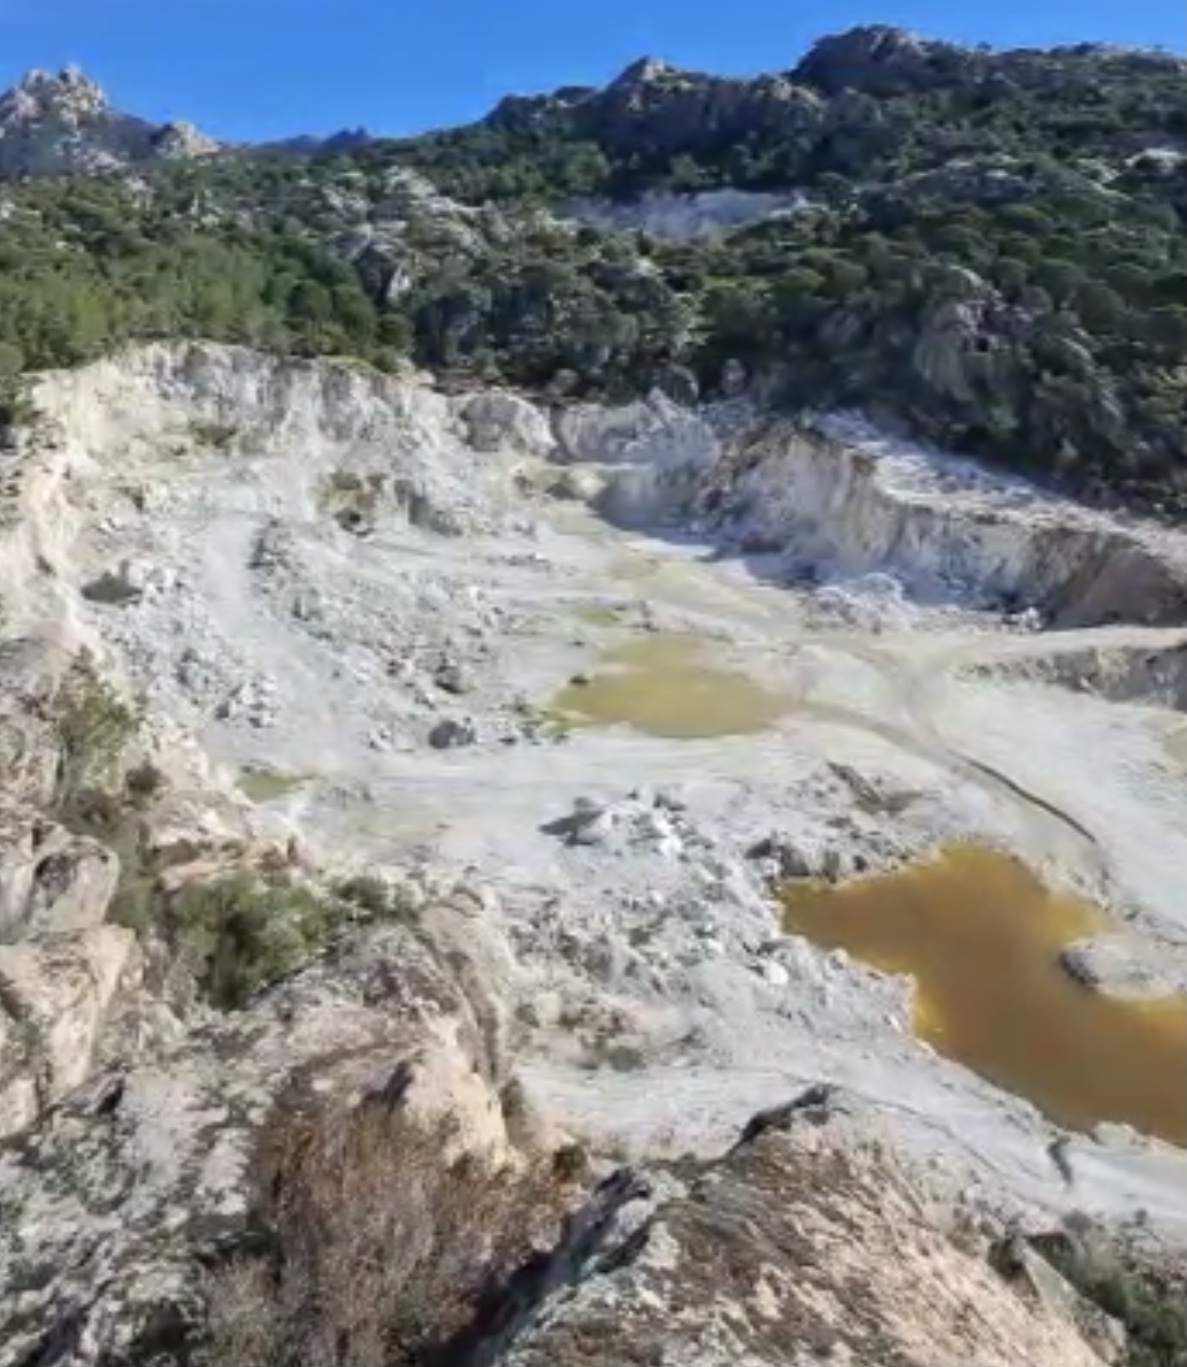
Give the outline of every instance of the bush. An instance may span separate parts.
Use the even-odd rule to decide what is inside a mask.
[[[239,434],[239,429],[236,424],[213,421],[194,420],[190,426],[190,435],[195,444],[201,447],[206,447],[225,452],[229,450]]]
[[[1104,1241],[1062,1236],[1041,1249],[1045,1257],[1079,1292],[1124,1326],[1128,1338],[1123,1367],[1183,1367],[1187,1362],[1187,1275],[1176,1275],[1152,1265],[1132,1253],[1110,1247]]]
[[[411,920],[416,919],[416,905],[406,890],[373,875],[354,875],[338,883],[334,889],[335,895],[368,918]]]
[[[29,396],[21,379],[8,372],[5,367],[13,363],[9,355],[13,349],[0,342],[0,429],[7,443],[15,429],[28,426],[35,422],[40,416],[38,409]]]
[[[138,721],[137,714],[106,681],[98,677],[90,663],[84,661],[73,668],[59,693],[55,720],[60,752],[55,801],[59,809],[69,809],[89,786],[101,786],[109,781],[124,749],[134,735]]]
[[[166,935],[192,967],[201,986],[214,1004],[224,1009],[239,1009],[259,990],[285,976],[320,951],[336,921],[332,907],[308,888],[266,883],[245,874],[188,884],[173,897],[163,917]]]
[[[266,1196],[260,1215],[270,1246],[266,1253],[234,1258],[211,1273],[208,1286],[211,1367],[379,1367],[420,1362],[472,1321],[489,1292],[531,1254],[535,1235],[553,1241],[564,1187],[545,1159],[519,1172],[496,1171],[472,1157],[448,1158],[452,1136],[444,1125],[426,1126],[382,1104],[365,1104],[349,1114],[286,1122],[265,1157],[260,1186]]]

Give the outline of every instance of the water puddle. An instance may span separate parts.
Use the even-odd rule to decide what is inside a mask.
[[[787,708],[787,700],[765,689],[741,672],[716,667],[705,661],[701,644],[692,636],[654,634],[615,649],[605,656],[602,667],[586,681],[569,683],[553,700],[549,709],[572,725],[627,725],[653,736],[675,739],[705,738],[761,732]]]
[[[1139,1130],[1187,1148],[1187,1001],[1181,998],[1120,1002],[1076,984],[1057,963],[1060,949],[1070,942],[1107,929],[1106,917],[1090,904],[1046,888],[1024,864],[1000,853],[971,845],[955,845],[933,860],[896,872],[835,886],[793,885],[784,892],[785,926],[827,949],[841,948],[881,970],[909,974],[915,980],[914,1028],[920,1038],[1004,1089],[1029,1099],[1059,1124],[1086,1130],[1099,1121],[1127,1122]]]
[[[312,776],[304,774],[292,774],[264,768],[249,768],[242,771],[238,779],[238,786],[245,796],[255,803],[260,804],[279,800],[300,788]]]

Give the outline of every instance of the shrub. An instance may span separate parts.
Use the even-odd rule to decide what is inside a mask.
[[[139,937],[144,937],[153,927],[160,898],[158,883],[159,873],[152,861],[138,856],[134,852],[130,855],[121,855],[120,876],[116,889],[106,913],[107,922],[130,929]]]
[[[396,886],[377,876],[362,874],[344,879],[335,886],[334,891],[339,898],[363,914],[365,918],[412,920],[416,918],[416,906],[410,894],[403,888]]]
[[[428,1126],[380,1104],[367,1104],[348,1114],[286,1122],[262,1163],[261,1190],[267,1193],[261,1216],[271,1244],[266,1253],[234,1258],[211,1273],[208,1284],[211,1365],[248,1364],[256,1367],[392,1367],[421,1361],[471,1322],[489,1293],[531,1254],[534,1235],[553,1239],[565,1189],[546,1161],[516,1172],[496,1171],[474,1157],[449,1158],[451,1134],[445,1125]]]
[[[229,450],[239,434],[239,427],[232,423],[214,421],[194,420],[190,425],[190,435],[196,445],[225,452]]]
[[[1070,1237],[1053,1239],[1041,1250],[1046,1258],[1083,1295],[1123,1325],[1128,1338],[1123,1367],[1182,1367],[1187,1361],[1187,1276],[1158,1268],[1133,1253],[1110,1246],[1102,1240]]]
[[[75,666],[64,683],[57,700],[56,727],[60,748],[60,755],[55,798],[57,806],[64,810],[72,806],[89,785],[101,786],[112,778],[112,773],[125,747],[134,735],[138,721],[136,713],[107,682],[99,677],[90,663],[84,661]]]
[[[186,885],[173,898],[164,916],[166,934],[192,966],[202,987],[213,1002],[223,1009],[239,1009],[255,992],[287,975],[322,948],[335,920],[330,904],[307,888],[265,883],[243,873]]]

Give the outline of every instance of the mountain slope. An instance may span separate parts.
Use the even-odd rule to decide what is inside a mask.
[[[481,124],[400,141],[353,137],[173,161],[141,161],[139,175],[38,181],[7,189],[0,232],[0,374],[81,360],[126,337],[204,335],[308,354],[349,352],[386,367],[405,353],[429,368],[567,394],[615,394],[660,383],[682,397],[714,391],[736,360],[765,399],[791,408],[854,405],[899,418],[925,437],[1061,478],[1081,492],[1177,508],[1187,499],[1187,238],[1187,88],[1182,61],[1167,55],[1090,47],[997,53],[926,42],[892,29],[867,28],[821,40],[795,69],[748,80],[707,76],[643,59],[604,88],[504,99]],[[55,164],[93,165],[82,130]],[[13,134],[0,117],[0,148]]]

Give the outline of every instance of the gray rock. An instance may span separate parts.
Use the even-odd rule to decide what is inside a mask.
[[[792,841],[776,832],[756,843],[746,852],[748,858],[759,861],[765,868],[773,869],[778,879],[786,880],[817,877],[823,872],[819,850]],[[836,863],[839,869],[839,858]]]
[[[585,1367],[620,1362],[693,1363],[700,1367],[807,1367],[811,1364],[900,1362],[908,1367],[939,1363],[1060,1363],[1062,1367],[1102,1367],[1103,1362],[1061,1306],[1004,1295],[996,1272],[954,1244],[926,1193],[928,1184],[880,1143],[876,1127],[829,1104],[823,1089],[813,1089],[809,1105],[783,1109],[782,1123],[748,1127],[748,1136],[724,1158],[688,1172],[684,1182],[650,1194],[641,1188],[611,1216],[605,1211],[588,1243],[563,1246],[541,1280],[547,1289],[524,1309],[518,1339],[498,1359],[501,1367]],[[618,1173],[617,1185],[629,1194],[629,1174]]]
[[[435,724],[428,734],[428,743],[432,748],[440,750],[465,747],[475,744],[478,738],[477,726],[472,718],[445,718]]]
[[[19,1133],[35,1122],[53,1102],[82,1083],[88,1075],[103,1024],[130,970],[138,963],[134,933],[119,926],[104,925],[35,942],[0,946],[0,1139]]]
[[[109,606],[125,606],[140,601],[144,594],[144,585],[131,570],[125,561],[116,571],[107,571],[83,586],[82,594],[88,601]]]
[[[218,147],[190,126],[179,124],[156,125],[112,109],[103,91],[74,66],[55,73],[31,70],[0,98],[0,172],[1,176],[84,174],[130,167],[162,158],[173,159],[207,154]]]
[[[82,929],[102,923],[118,879],[119,861],[113,852],[93,839],[75,836],[31,808],[0,804],[0,943],[30,936]]]
[[[1089,990],[1125,999],[1163,997],[1178,993],[1187,993],[1187,949],[1156,945],[1127,932],[1116,932],[1091,939],[1078,941],[1063,948],[1059,956],[1060,965],[1066,973]]]
[[[547,486],[548,495],[558,500],[589,503],[595,502],[605,491],[607,484],[606,477],[598,471],[579,467],[571,467],[562,471]]]
[[[1128,1343],[1124,1326],[1075,1289],[1056,1269],[1040,1251],[1051,1241],[1040,1238],[1030,1241],[1018,1235],[1008,1235],[988,1249],[989,1262],[1025,1300],[1074,1329],[1107,1363],[1121,1363]]]
[[[459,696],[471,691],[473,686],[471,678],[463,665],[456,661],[443,661],[434,673],[433,680],[437,687],[455,696]]]
[[[476,1152],[505,1162],[506,1140],[496,1089],[501,1083],[503,1018],[492,992],[492,947],[477,902],[458,894],[424,913],[417,933],[392,924],[356,934],[328,963],[313,966],[237,1015],[210,1020],[167,1047],[78,1086],[96,1015],[91,975],[55,971],[38,979],[32,967],[21,979],[22,1002],[36,999],[42,980],[60,995],[82,985],[83,996],[66,1016],[71,1030],[54,1034],[52,1091],[63,1100],[23,1146],[0,1149],[0,1184],[6,1217],[0,1226],[0,1364],[139,1361],[163,1319],[201,1320],[202,1256],[245,1230],[253,1193],[252,1161],[274,1105],[300,1087],[325,1105],[352,1106],[362,1098],[455,1117],[458,1153]],[[0,1011],[0,1115],[21,1103],[4,1071],[7,1018]],[[88,1348],[83,1356],[55,1348],[63,1324]],[[107,925],[87,934],[131,943],[131,933]],[[0,951],[0,971],[6,984],[17,980],[6,951]],[[109,957],[102,982],[109,983],[117,961]],[[27,1288],[18,1296],[11,1291],[19,1278]]]
[[[570,827],[569,839],[572,844],[584,846],[598,846],[607,844],[616,833],[618,828],[618,816],[612,808],[575,816]]]

